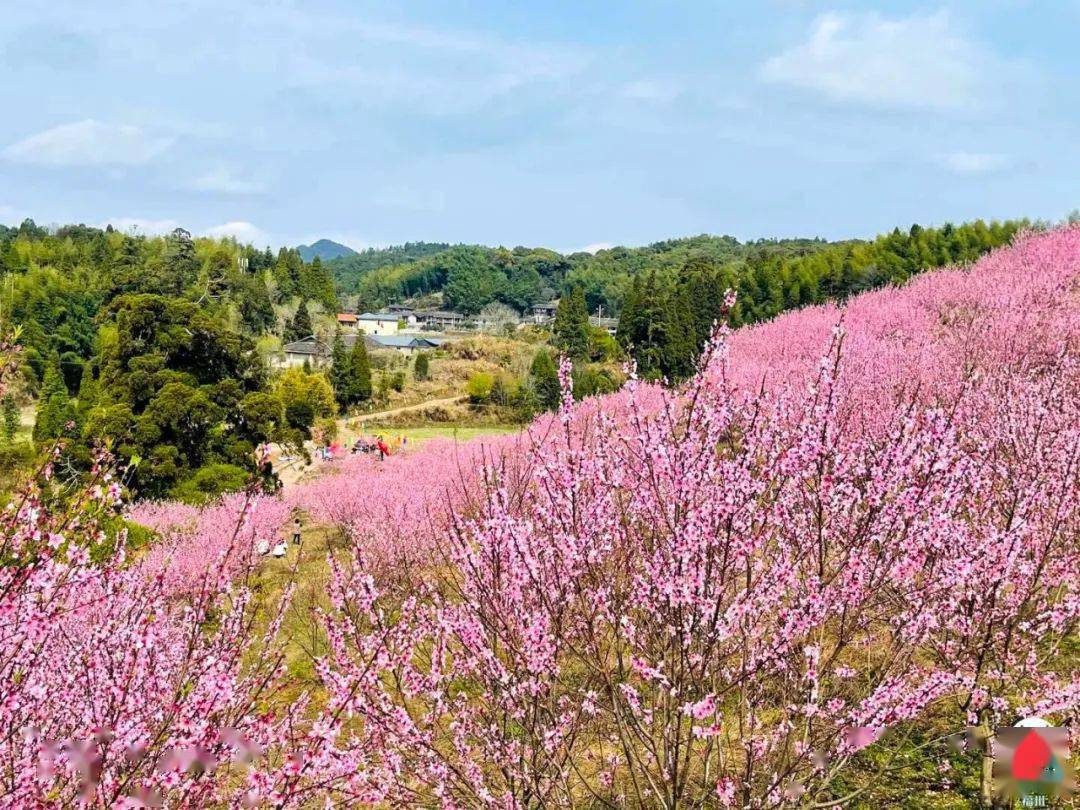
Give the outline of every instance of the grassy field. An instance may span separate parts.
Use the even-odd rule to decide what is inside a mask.
[[[518,433],[522,429],[516,425],[494,424],[477,426],[429,425],[413,427],[391,427],[383,428],[376,425],[365,426],[365,432],[397,437],[402,436],[406,437],[410,445],[419,444],[432,439],[451,439],[457,441],[467,441],[480,436]]]

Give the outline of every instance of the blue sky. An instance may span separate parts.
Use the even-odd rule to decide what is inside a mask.
[[[6,8],[0,20],[0,221],[82,222],[157,232],[180,224],[198,233],[226,233],[261,244],[294,244],[327,235],[358,248],[420,239],[575,249],[711,232],[747,238],[796,235],[861,236],[912,223],[1017,216],[1057,219],[1080,204],[1079,0],[976,0],[944,4],[824,2],[789,0],[667,2],[273,2],[107,2],[59,0]]]

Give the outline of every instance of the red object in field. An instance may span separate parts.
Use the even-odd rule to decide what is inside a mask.
[[[1047,743],[1037,731],[1031,731],[1020,743],[1013,754],[1012,765],[1012,772],[1015,779],[1027,781],[1040,781],[1044,769],[1051,759],[1051,751]]]
[[[379,452],[386,456],[390,456],[390,451],[388,447],[383,440],[379,440],[377,443],[377,448]]]

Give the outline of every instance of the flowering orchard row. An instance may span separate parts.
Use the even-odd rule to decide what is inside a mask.
[[[241,530],[229,532],[225,518],[148,507],[142,517],[160,527],[203,524],[172,536],[206,539],[202,560],[236,561],[177,569],[143,560],[92,565],[78,547],[93,541],[93,510],[50,516],[31,497],[7,511],[0,581],[0,683],[13,685],[0,701],[0,793],[8,804],[166,800],[173,806],[266,802],[284,807],[327,801],[456,807],[613,806],[826,806],[850,798],[932,789],[923,769],[900,771],[914,757],[949,764],[957,755],[939,737],[971,725],[987,729],[1034,711],[1060,722],[1077,719],[1080,680],[1070,643],[1080,618],[1080,519],[1077,465],[1080,448],[1080,227],[1027,236],[971,268],[927,275],[905,288],[863,295],[842,308],[813,308],[731,336],[720,330],[694,379],[676,391],[634,382],[612,397],[565,405],[522,437],[457,448],[435,445],[383,463],[357,458],[279,501],[231,508]],[[331,559],[330,607],[317,613],[330,645],[315,663],[316,690],[295,703],[276,626],[254,635],[244,573],[253,563],[249,539],[279,524],[293,504],[344,530],[349,549]],[[208,770],[165,752],[199,750]]]

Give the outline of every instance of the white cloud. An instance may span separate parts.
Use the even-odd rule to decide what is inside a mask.
[[[185,188],[197,191],[239,195],[258,194],[266,191],[266,186],[263,181],[237,174],[232,168],[222,166],[210,170],[193,178],[184,184]]]
[[[180,222],[174,219],[150,219],[134,217],[115,217],[102,222],[99,227],[104,228],[111,226],[115,230],[136,235],[150,236],[167,234],[181,226]]]
[[[1002,170],[1008,167],[1011,162],[1009,156],[998,153],[984,153],[960,151],[938,155],[935,159],[937,163],[951,172],[958,174],[986,174]]]
[[[244,221],[231,221],[206,229],[206,235],[216,237],[231,237],[242,243],[249,243],[259,247],[267,245],[272,241],[267,233],[250,222]]]
[[[562,251],[563,255],[568,255],[579,252],[594,254],[602,250],[607,250],[613,248],[615,244],[608,242],[599,242],[589,244],[583,247]]]
[[[952,31],[948,14],[943,11],[892,19],[873,13],[858,14],[831,12],[817,17],[809,40],[767,60],[760,71],[764,80],[815,90],[834,100],[886,106],[948,108],[971,106],[978,101],[987,75],[995,66],[991,56]]]
[[[60,125],[35,134],[6,147],[2,154],[6,159],[17,162],[50,166],[95,166],[144,164],[166,151],[174,143],[172,138],[152,135],[142,128],[130,125],[112,124],[87,119],[82,121]]]

